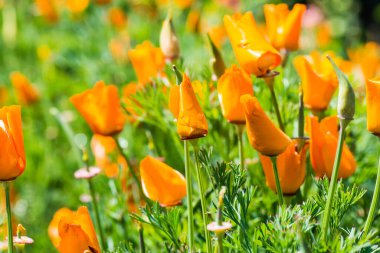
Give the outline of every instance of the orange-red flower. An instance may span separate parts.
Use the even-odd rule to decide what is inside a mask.
[[[96,165],[104,171],[107,177],[111,178],[115,178],[119,176],[123,172],[128,168],[127,163],[123,156],[120,153],[118,149],[115,141],[112,137],[95,134],[92,138],[91,143],[91,148],[95,158]]]
[[[257,76],[262,76],[277,66],[281,63],[281,57],[278,51],[271,45],[267,42],[258,29],[252,13],[250,12],[243,14],[238,13],[232,16],[228,15],[224,16],[224,24],[233,49],[236,57],[239,63],[244,70],[250,74],[253,74]]]
[[[35,0],[35,3],[38,10],[41,16],[42,16],[47,20],[50,22],[54,22],[58,21],[59,15],[56,0]]]
[[[336,116],[332,116],[325,118],[320,122],[318,122],[318,117],[306,117],[307,126],[306,128],[310,135],[310,157],[313,169],[317,177],[322,177],[326,174],[331,179],[332,172],[338,141],[338,120]],[[353,174],[356,168],[356,162],[354,157],[346,145],[344,145],[341,160],[338,176],[340,178],[345,178]]]
[[[297,145],[298,145],[296,140],[292,140],[284,152],[279,155],[277,159],[277,165],[279,177],[281,188],[284,194],[291,195],[295,193],[300,187],[303,183],[306,175],[306,155],[308,147],[308,144],[304,145],[300,151],[297,151]],[[266,178],[267,184],[272,190],[276,192],[275,179],[272,164],[270,158],[266,156],[260,155],[260,159]]]
[[[260,105],[256,97],[246,94],[241,97],[241,101],[245,115],[246,119],[246,123],[248,138],[250,143],[257,151],[263,155],[268,156],[276,156],[282,153],[287,147],[291,142],[290,138],[283,132],[277,127],[274,124],[268,117]]]
[[[366,84],[366,91],[367,111],[367,129],[372,133],[378,136],[380,136],[380,78],[375,78],[371,80],[369,80]]]
[[[265,17],[270,41],[273,46],[278,49],[297,50],[299,46],[299,38],[301,29],[302,17],[307,7],[303,4],[295,4],[290,12],[286,3],[282,3],[280,4],[264,4],[264,13]]]
[[[100,249],[96,233],[88,210],[85,206],[81,206],[83,207],[78,208],[77,212],[72,211],[66,208],[59,209],[54,216],[50,224],[49,225],[48,232],[52,242],[57,249],[61,253],[82,253],[86,251],[99,253]]]
[[[208,127],[206,119],[204,114],[198,102],[191,83],[189,77],[185,74],[183,74],[183,79],[180,85],[179,90],[179,97],[177,93],[179,88],[172,88],[171,93],[172,93],[170,98],[169,107],[177,119],[177,129],[178,133],[183,140],[188,139],[193,139],[203,137],[207,135],[208,131]]]
[[[245,94],[253,95],[253,90],[250,76],[242,69],[235,65],[232,65],[231,68],[225,70],[225,72],[218,81],[218,93],[219,99],[221,106],[223,115],[229,122],[237,124],[245,124],[245,116],[242,105],[240,101],[240,97]]]
[[[158,201],[162,206],[171,206],[179,204],[186,195],[186,182],[184,176],[179,172],[175,170],[166,164],[150,156],[147,156],[141,161],[140,166],[141,181],[142,183],[144,194],[149,198],[154,201]]]
[[[88,6],[89,4],[89,0],[66,0],[66,6],[69,11],[73,13],[80,13],[84,11]]]
[[[123,10],[119,8],[113,7],[115,8],[111,8],[108,13],[108,17],[111,24],[116,28],[120,30],[124,29],[126,27],[127,23],[127,18]]]
[[[89,125],[93,133],[108,136],[116,134],[122,131],[126,120],[121,107],[117,87],[113,85],[107,85],[102,81],[98,81],[93,88],[71,97],[70,100]]]
[[[13,86],[15,88],[17,97],[20,104],[28,105],[37,102],[39,99],[39,95],[38,91],[34,88],[30,82],[22,73],[18,72],[13,72],[10,74],[10,78]]]
[[[128,51],[128,55],[131,61],[139,82],[141,84],[145,84],[151,82],[152,78],[158,77],[158,76],[162,75],[161,71],[162,72],[165,65],[165,59],[163,54],[160,48],[155,47],[148,41],[146,41],[141,44],[136,46],[136,48]]]
[[[305,106],[306,107],[314,111],[321,111],[325,110],[328,106],[333,95],[335,91],[338,86],[338,80],[334,71],[331,65],[327,59],[325,55],[320,55],[316,50],[307,56],[297,56],[293,62],[296,69],[301,79],[301,83],[303,92],[303,98]]]
[[[0,181],[7,181],[12,180],[21,175],[25,169],[26,161],[24,147],[22,128],[21,113],[21,106],[5,106],[0,109],[0,177]]]

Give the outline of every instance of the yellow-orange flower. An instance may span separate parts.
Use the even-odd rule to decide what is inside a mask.
[[[39,95],[38,91],[34,88],[30,82],[24,75],[19,72],[13,72],[10,74],[10,78],[13,86],[15,88],[17,97],[20,104],[27,105],[32,104],[38,101],[39,99]]]
[[[263,155],[268,156],[276,156],[282,153],[287,147],[291,142],[290,138],[283,132],[277,127],[274,124],[268,117],[260,105],[256,97],[246,94],[241,97],[241,101],[245,115],[246,119],[246,123],[248,138],[250,143],[257,151]]]
[[[297,50],[300,44],[298,44],[300,35],[302,18],[303,15],[306,10],[306,6],[303,4],[295,4],[290,12],[286,3],[282,3],[280,4],[264,4],[264,13],[265,17],[270,41],[273,46],[278,49]]]
[[[327,59],[325,55],[320,55],[316,50],[307,56],[297,56],[293,62],[296,69],[301,79],[301,83],[303,92],[303,98],[305,106],[306,107],[314,111],[321,111],[325,110],[328,106],[333,95],[338,86],[338,81],[335,73],[331,65]]]
[[[56,1],[54,0],[35,0],[35,3],[38,10],[41,16],[43,16],[46,20],[50,22],[54,22],[58,21],[59,16],[58,11],[58,9],[56,5]]]
[[[73,13],[80,13],[84,11],[88,6],[89,4],[89,0],[66,0],[66,6],[69,11]]]
[[[100,249],[98,241],[96,234],[88,209],[84,206],[78,208],[76,212],[70,210],[66,208],[59,209],[54,216],[50,224],[49,223],[48,233],[54,246],[57,248],[60,253],[82,253],[86,251],[99,253]]]
[[[177,119],[179,115],[180,96],[180,86],[178,85],[174,85],[172,86],[171,86],[169,94],[169,109],[172,113],[175,119]]]
[[[366,91],[367,111],[367,129],[372,133],[378,136],[380,136],[380,78],[375,78],[371,80],[369,80],[366,84]]]
[[[231,68],[225,70],[225,72],[218,81],[218,85],[217,87],[219,100],[221,105],[223,115],[229,122],[237,124],[245,124],[245,116],[242,105],[240,101],[240,97],[245,94],[253,95],[253,90],[250,77],[244,70],[235,65],[232,65]]]
[[[139,82],[141,84],[145,84],[151,82],[152,78],[154,78],[161,75],[161,71],[162,72],[165,65],[165,59],[163,54],[160,48],[154,47],[149,41],[145,41],[141,44],[136,46],[136,48],[128,51],[128,55],[131,61]]]
[[[0,106],[4,105],[4,103],[5,105],[8,99],[8,91],[6,87],[4,86],[0,86]]]
[[[208,34],[213,43],[217,46],[215,47],[221,48],[221,47],[225,41],[226,37],[226,31],[223,25],[219,26],[215,26],[209,29]]]
[[[308,144],[304,145],[302,149],[298,153],[297,148],[297,141],[293,139],[284,152],[279,155],[277,159],[277,165],[279,177],[281,188],[284,194],[291,195],[295,193],[300,187],[303,183],[306,175],[306,155],[308,147]],[[266,178],[267,184],[272,190],[276,192],[275,179],[272,164],[270,158],[266,156],[260,155],[260,159]]]
[[[181,85],[180,83],[178,106],[177,130],[182,140],[183,139],[193,139],[203,137],[207,135],[208,131],[208,127],[206,119],[204,114],[198,102],[191,83],[189,77],[185,74],[183,74],[183,79]]]
[[[24,147],[22,128],[21,113],[21,106],[6,106],[1,108],[0,109],[0,177],[0,181],[7,181],[12,180],[21,175],[25,169],[26,161]]]
[[[250,12],[243,14],[238,13],[232,16],[228,15],[224,16],[224,24],[233,49],[236,57],[239,63],[244,70],[250,74],[253,74],[257,76],[262,76],[277,66],[281,63],[281,57],[278,51],[271,45],[267,42],[258,29],[252,13]]]
[[[348,54],[350,59],[355,63],[359,65],[364,78],[363,82],[373,78],[380,73],[380,45],[375,42],[368,42],[360,48],[348,50]]]
[[[127,18],[125,14],[122,9],[114,7],[115,8],[111,8],[108,13],[108,17],[111,24],[116,28],[120,30],[124,29],[126,27],[127,23]]]
[[[103,170],[107,177],[112,178],[116,178],[128,168],[127,163],[123,156],[120,153],[118,149],[115,141],[112,137],[95,134],[92,138],[91,143],[91,148],[95,158],[96,167],[97,166]]]
[[[117,87],[113,85],[107,85],[102,81],[98,81],[92,89],[87,90],[79,94],[73,95],[70,100],[89,125],[93,133],[108,136],[116,134],[122,131],[126,120],[121,107]]]
[[[142,183],[144,194],[149,198],[154,201],[158,201],[162,206],[171,206],[179,204],[186,195],[186,182],[184,176],[179,172],[175,170],[166,164],[150,156],[147,156],[141,161],[140,166],[141,181]]]
[[[307,126],[306,128],[310,135],[310,157],[313,169],[317,177],[322,177],[326,175],[331,178],[335,155],[338,143],[338,120],[336,116],[332,116],[325,118],[320,122],[318,122],[318,117],[306,117]],[[356,162],[354,157],[346,145],[344,144],[338,176],[340,178],[345,178],[353,174],[356,168]]]

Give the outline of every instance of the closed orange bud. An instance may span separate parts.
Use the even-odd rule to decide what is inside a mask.
[[[226,15],[224,17],[224,24],[233,49],[236,57],[240,65],[247,73],[256,75],[257,76],[263,76],[269,71],[273,69],[281,63],[281,57],[278,51],[271,45],[267,42],[258,29],[252,13],[250,12],[243,14],[238,13],[232,16]]]
[[[108,17],[111,24],[116,28],[120,30],[124,29],[126,27],[127,23],[127,18],[123,10],[119,8],[113,7],[115,8],[111,8],[108,13]]]
[[[58,21],[59,16],[56,2],[55,0],[35,0],[35,3],[40,15],[44,17],[47,21],[52,22],[52,23]]]
[[[230,123],[239,124],[245,124],[245,116],[242,105],[240,101],[240,97],[245,94],[253,95],[253,90],[250,76],[242,69],[235,65],[232,65],[231,68],[227,69],[218,81],[218,95],[222,110],[223,115]]]
[[[282,3],[280,4],[264,4],[264,13],[265,17],[270,41],[273,46],[278,49],[297,50],[299,46],[299,40],[301,28],[302,18],[303,15],[306,10],[306,6],[303,4],[295,4],[290,12],[286,3]]]
[[[328,61],[325,55],[320,55],[317,51],[313,51],[309,56],[298,56],[294,59],[293,63],[301,79],[301,83],[303,92],[303,100],[306,107],[316,112],[325,110],[328,106],[333,95],[338,86],[338,80],[333,69],[331,65]]]
[[[307,125],[306,129],[310,135],[310,157],[313,169],[317,177],[320,178],[326,175],[331,178],[338,141],[338,118],[334,115],[329,117],[325,118],[320,122],[318,122],[318,117],[307,117],[306,121]],[[345,178],[353,174],[356,168],[356,162],[354,157],[346,145],[344,145],[341,160],[338,176],[340,178]]]
[[[121,174],[120,172],[126,170],[128,166],[126,161],[120,153],[118,149],[115,141],[112,137],[95,134],[92,138],[91,143],[91,148],[94,155],[95,159],[96,166],[103,170],[107,177],[112,178],[117,178]]]
[[[178,133],[183,140],[188,139],[193,139],[203,137],[207,135],[208,131],[208,127],[206,119],[204,114],[198,102],[191,83],[189,77],[185,74],[183,74],[183,79],[180,85],[179,96],[179,100],[177,125],[177,129]]]
[[[68,10],[72,13],[80,13],[84,11],[88,6],[89,4],[89,0],[66,0],[66,6]]]
[[[32,104],[38,101],[39,99],[39,95],[38,91],[34,88],[30,82],[24,75],[19,72],[13,72],[10,74],[10,78],[13,86],[15,88],[17,97],[20,104],[27,105]]]
[[[100,252],[100,249],[95,230],[89,213],[87,207],[83,206],[78,208],[77,212],[72,211],[66,208],[63,208],[57,211],[52,220],[49,226],[48,232],[53,244],[54,244],[60,253],[82,253],[87,250],[90,252]]]
[[[284,152],[287,147],[291,142],[290,138],[283,132],[277,127],[272,122],[265,113],[256,97],[247,94],[242,96],[240,101],[243,105],[243,109],[245,114],[247,131],[248,137],[250,143],[257,151],[263,155],[268,156],[276,156]]]
[[[158,201],[161,206],[171,206],[179,204],[186,195],[186,182],[184,176],[179,172],[175,170],[166,164],[150,156],[147,156],[141,161],[140,166],[140,170],[141,180],[143,188],[144,194],[150,199],[154,201]]]
[[[128,55],[135,71],[140,84],[145,84],[151,82],[152,78],[160,76],[163,69],[165,65],[165,59],[163,54],[160,48],[154,47],[149,41],[145,41],[141,44],[136,46],[136,48],[128,51]]]
[[[306,156],[308,145],[304,145],[298,153],[297,148],[297,141],[293,139],[284,152],[279,155],[277,159],[277,165],[279,177],[281,188],[284,194],[289,195],[293,195],[300,187],[303,183],[306,175]],[[260,155],[260,159],[266,178],[267,184],[272,190],[276,192],[275,178],[274,175],[271,159],[266,156]]]
[[[367,112],[367,129],[372,133],[378,136],[380,136],[380,99],[379,101],[380,95],[380,77],[369,80],[368,80],[366,84],[366,90]]]
[[[102,81],[98,81],[92,89],[87,90],[79,94],[73,95],[70,100],[89,125],[93,133],[108,136],[116,134],[122,131],[126,120],[121,107],[117,87],[113,85],[107,85]]]
[[[6,181],[13,180],[22,174],[25,168],[26,162],[24,147],[22,128],[21,113],[21,106],[5,106],[0,109],[0,169],[0,181]]]

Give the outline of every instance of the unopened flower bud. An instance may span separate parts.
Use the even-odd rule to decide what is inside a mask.
[[[225,65],[224,61],[221,54],[219,50],[214,43],[210,37],[209,33],[208,36],[208,38],[210,42],[212,51],[213,57],[211,60],[211,63],[214,74],[219,78],[220,77],[224,74],[226,68]]]
[[[171,14],[169,13],[167,17],[164,21],[162,27],[160,35],[160,47],[166,59],[170,61],[174,60],[178,58],[180,53],[179,42],[176,36],[173,24]]]

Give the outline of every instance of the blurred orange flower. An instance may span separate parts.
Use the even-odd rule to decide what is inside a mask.
[[[240,101],[242,102],[245,115],[246,119],[246,123],[248,138],[250,143],[257,151],[263,155],[268,156],[276,156],[280,154],[285,151],[285,150],[291,142],[290,138],[283,132],[277,127],[274,124],[268,117],[260,105],[256,97],[247,94],[242,96]]]
[[[14,88],[15,88],[17,97],[20,104],[27,105],[32,104],[38,101],[40,97],[38,91],[34,88],[30,82],[22,73],[18,72],[12,72],[10,75],[10,79]]]
[[[154,47],[149,41],[145,41],[141,44],[136,46],[136,48],[128,51],[128,55],[131,61],[139,82],[141,84],[145,84],[151,82],[152,78],[154,78],[161,75],[165,64],[165,59],[163,54],[160,48]]]
[[[110,22],[115,28],[119,30],[123,30],[127,25],[127,17],[122,9],[115,7],[112,8],[111,7],[108,13],[108,18]]]
[[[40,15],[44,17],[47,21],[51,22],[55,23],[54,22],[58,21],[59,16],[57,2],[56,0],[35,0],[35,4],[38,10]]]
[[[54,216],[49,226],[48,230],[49,236],[56,247],[60,253],[82,253],[88,250],[91,252],[100,252],[100,249],[96,233],[89,213],[87,207],[83,206],[78,208],[77,212],[72,211],[66,208],[59,209]]]
[[[179,99],[174,99],[169,102],[173,104],[168,106],[176,113],[174,102],[177,101],[178,114],[177,123],[177,129],[178,133],[183,140],[188,139],[193,139],[203,137],[207,135],[208,131],[208,127],[206,119],[204,114],[198,102],[191,83],[189,77],[185,74],[183,74],[183,79],[179,89]]]
[[[320,122],[318,122],[318,117],[313,116],[306,118],[306,129],[310,136],[310,157],[313,169],[317,177],[320,178],[326,175],[331,179],[332,172],[338,141],[338,118],[335,116],[326,117]],[[341,160],[338,176],[340,178],[345,178],[353,174],[356,168],[356,162],[354,157],[346,145],[344,145]]]
[[[84,11],[88,6],[89,4],[89,0],[66,0],[66,6],[68,10],[72,13],[80,13]]]
[[[284,152],[279,155],[277,159],[277,165],[279,177],[281,188],[284,194],[289,195],[293,195],[300,187],[303,183],[306,175],[306,155],[308,147],[308,144],[304,145],[302,149],[298,153],[297,148],[297,141],[293,139]],[[276,191],[275,179],[271,160],[269,157],[260,154],[260,159],[266,178],[268,187],[269,186],[275,193]]]
[[[79,94],[73,95],[70,100],[89,125],[93,133],[108,136],[114,135],[122,131],[126,120],[121,107],[117,87],[113,85],[107,85],[102,81],[98,81],[92,89],[87,90]]]
[[[199,10],[191,10],[188,15],[187,18],[186,23],[186,27],[187,31],[197,33],[199,33],[201,29],[201,14]]]
[[[231,68],[225,70],[225,72],[218,81],[218,95],[222,110],[223,115],[230,123],[239,124],[245,124],[245,116],[242,105],[240,101],[240,97],[245,94],[253,95],[253,90],[250,76],[242,69],[235,65],[232,65]]]
[[[228,15],[224,15],[224,24],[233,49],[236,57],[239,63],[244,70],[250,74],[260,76],[264,75],[269,71],[273,69],[281,63],[281,57],[278,51],[266,41],[258,29],[252,13],[248,12],[244,14],[237,13],[232,16]]]
[[[9,181],[14,179],[22,174],[26,166],[26,162],[22,129],[21,110],[21,106],[7,106],[0,108],[0,144],[1,142],[0,151],[0,181]]]
[[[143,188],[144,194],[150,199],[154,201],[158,201],[161,206],[173,206],[179,204],[186,195],[186,182],[184,176],[179,172],[175,170],[166,164],[150,156],[146,156],[140,163],[140,168],[141,180]]]
[[[102,169],[105,173],[107,177],[112,178],[117,178],[121,174],[125,174],[125,172],[128,167],[127,163],[123,156],[120,153],[118,149],[115,141],[113,137],[94,134],[91,141],[91,148],[94,155],[95,159],[96,166]]]
[[[370,79],[374,78],[376,75],[380,74],[380,45],[375,42],[368,42],[360,48],[348,50],[348,54],[350,59],[355,63],[359,65],[363,76],[362,79],[363,83]]]
[[[379,77],[371,80],[368,80],[366,84],[366,90],[367,112],[367,129],[372,133],[378,136],[380,136],[380,99],[379,101],[380,95],[380,79]]]
[[[287,4],[283,3],[279,4],[264,4],[264,13],[266,21],[270,41],[273,46],[278,49],[297,50],[299,46],[299,40],[301,29],[302,17],[306,9],[306,5],[302,4],[295,4],[290,12]]]
[[[175,4],[180,8],[182,9],[189,8],[193,3],[194,2],[196,1],[194,0],[175,0]]]
[[[334,71],[331,65],[326,57],[327,54],[322,55],[316,51],[314,51],[309,54],[311,55],[303,56],[299,56],[295,57],[293,63],[301,79],[301,83],[303,92],[303,98],[305,106],[306,107],[316,112],[325,110],[328,106],[333,95],[338,86],[338,81]],[[334,61],[336,59],[333,57]]]
[[[119,63],[127,63],[128,61],[128,51],[130,47],[130,40],[129,35],[125,32],[121,32],[118,36],[110,40],[108,47],[113,58]]]
[[[219,26],[215,26],[209,29],[208,34],[213,43],[219,48],[221,48],[227,37],[226,31],[223,25]]]
[[[8,99],[8,91],[6,87],[4,86],[0,86],[0,106],[5,105]]]

